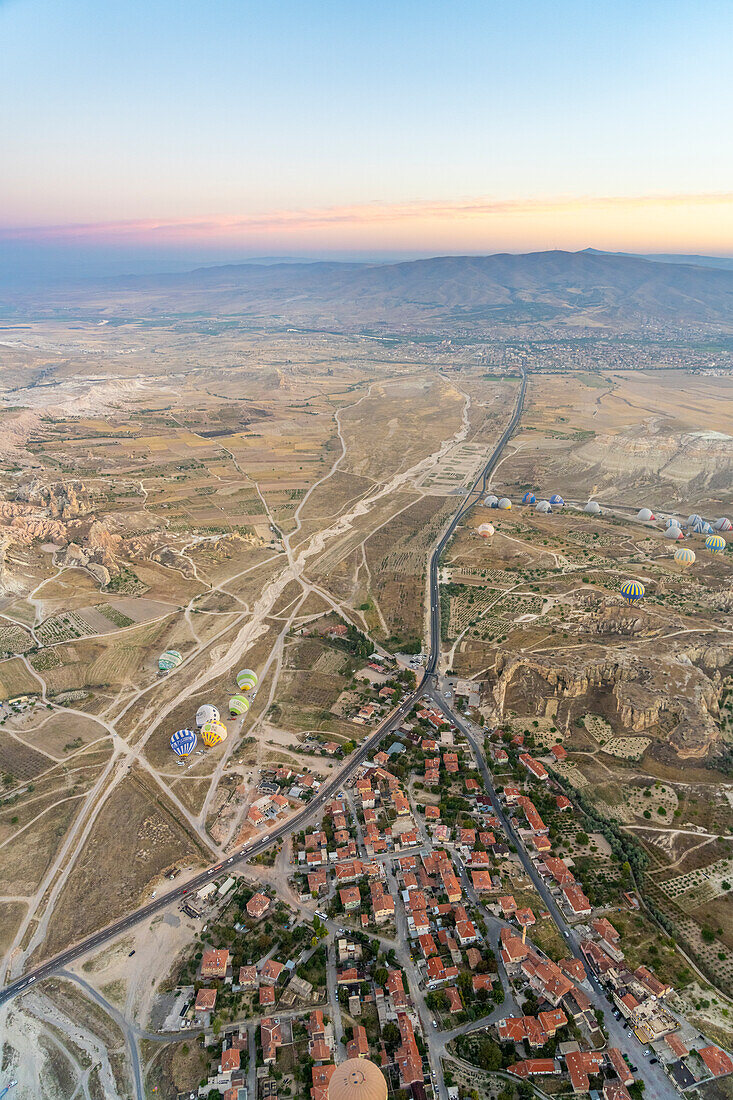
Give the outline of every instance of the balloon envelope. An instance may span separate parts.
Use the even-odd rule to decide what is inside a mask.
[[[195,732],[191,730],[185,729],[178,731],[171,736],[170,741],[170,747],[176,755],[183,757],[187,756],[192,752],[196,745],[197,741],[197,736]]]
[[[183,659],[179,651],[173,650],[167,650],[159,657],[158,666],[160,671],[165,672],[169,671],[181,664]]]
[[[524,495],[522,499],[522,504],[534,504],[536,501],[536,497],[531,491],[527,491]]]
[[[196,714],[196,725],[200,728],[204,726],[208,721],[218,721],[220,717],[219,709],[211,704],[203,704],[198,710]]]
[[[645,590],[644,586],[641,582],[634,580],[627,580],[621,585],[620,592],[623,598],[630,604],[642,599],[645,594]]]
[[[238,688],[242,691],[247,692],[251,691],[258,685],[258,678],[256,673],[250,669],[245,669],[238,672],[236,679]]]
[[[498,508],[505,510],[510,510],[512,506],[511,499],[504,497],[499,500],[498,504]]]
[[[234,695],[229,701],[229,708],[231,716],[236,716],[247,713],[250,708],[250,700],[243,695]]]
[[[680,547],[675,550],[674,555],[675,560],[686,567],[694,563],[696,559],[694,551],[687,547]]]
[[[564,501],[561,495],[556,493],[550,497],[550,505],[563,505]]]
[[[589,501],[586,505],[584,511],[589,514],[596,515],[600,514],[601,510],[599,503],[596,501]]]
[[[227,730],[225,725],[219,721],[213,720],[205,723],[201,732],[203,741],[208,747],[212,747],[224,741],[227,737]]]
[[[707,536],[705,546],[706,544],[707,549],[714,553],[718,553],[725,549],[726,545],[725,539],[720,534],[716,534]]]

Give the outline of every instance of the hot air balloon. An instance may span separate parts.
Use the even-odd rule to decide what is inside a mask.
[[[236,681],[239,689],[244,692],[249,692],[255,689],[258,683],[258,678],[256,673],[250,669],[244,669],[237,673]]]
[[[187,729],[182,729],[174,733],[170,739],[170,747],[177,756],[184,757],[188,756],[195,748],[197,741],[197,736],[194,731]]]
[[[223,742],[227,737],[227,731],[226,727],[222,722],[215,720],[210,720],[205,723],[201,731],[203,741],[207,747],[213,747]]]
[[[202,728],[208,721],[218,721],[220,717],[219,710],[211,704],[203,704],[197,711],[195,719],[197,727]]]
[[[703,525],[702,529],[702,533],[706,535],[713,534],[714,532],[712,525],[706,521]]]
[[[564,506],[564,500],[560,494],[556,493],[551,496],[549,501],[551,505]]]
[[[627,602],[630,605],[642,599],[645,594],[645,587],[641,582],[634,580],[627,580],[621,585],[620,592],[622,596]]]
[[[250,701],[245,695],[234,695],[229,701],[229,708],[231,716],[238,716],[247,713],[250,708]]]
[[[180,652],[172,649],[164,651],[159,658],[158,663],[159,671],[165,673],[177,667],[181,664],[183,659]]]
[[[690,529],[693,533],[700,534],[704,533],[705,523],[706,522],[699,518],[691,525]]]
[[[681,529],[673,524],[673,525],[668,526],[664,532],[664,537],[670,540],[680,540],[684,537]]]
[[[713,553],[718,553],[723,551],[726,546],[726,541],[721,535],[717,534],[707,536],[705,544],[707,549]]]
[[[532,505],[536,503],[536,497],[531,491],[527,491],[524,495],[522,499],[522,503],[526,505]]]
[[[592,515],[596,515],[600,514],[601,510],[600,506],[598,502],[593,500],[589,500],[584,509],[585,512]]]
[[[733,525],[729,519],[725,517],[721,517],[716,519],[713,525],[715,530],[728,532],[733,529]]]
[[[537,503],[536,508],[536,512],[542,514],[549,514],[553,511],[549,501],[545,500],[542,500]]]
[[[506,497],[502,497],[498,503],[498,508],[504,510],[510,510],[512,506],[512,503],[510,499]]]
[[[694,527],[698,523],[702,524],[704,522],[701,516],[697,514],[692,514],[688,517],[687,524],[688,527]]]
[[[680,527],[680,524],[677,519],[673,517],[669,517],[666,521],[666,527],[668,528],[673,526]]]
[[[685,568],[695,563],[696,556],[693,550],[687,547],[678,547],[674,553],[674,559]]]
[[[488,494],[483,500],[483,506],[491,508],[497,508],[499,502],[498,497],[492,494]]]
[[[644,507],[638,511],[636,518],[640,521],[644,523],[654,521],[656,517],[649,508]]]
[[[479,535],[484,538],[487,538],[495,534],[495,529],[493,525],[489,523],[482,523],[477,529]]]

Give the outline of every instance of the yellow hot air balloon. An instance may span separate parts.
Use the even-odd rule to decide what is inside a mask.
[[[696,560],[696,556],[693,550],[688,547],[680,547],[674,551],[674,559],[681,565],[686,568],[693,564]]]
[[[201,735],[205,745],[208,747],[213,747],[223,742],[227,737],[227,730],[225,725],[221,721],[211,720],[204,724],[201,731]]]

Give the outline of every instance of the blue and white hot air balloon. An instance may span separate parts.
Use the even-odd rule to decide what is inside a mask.
[[[170,747],[177,756],[182,757],[188,756],[195,748],[197,741],[197,736],[194,731],[187,729],[182,729],[174,733],[170,739]]]
[[[556,493],[550,497],[550,505],[564,506],[564,500],[560,494]]]
[[[707,536],[705,545],[707,549],[713,553],[718,553],[723,551],[726,547],[726,541],[721,535],[717,534]]]
[[[526,505],[532,505],[536,503],[536,497],[531,491],[527,491],[524,495],[522,499],[522,503]]]
[[[627,580],[621,585],[620,592],[622,596],[629,605],[633,604],[644,598],[645,594],[645,587],[641,582],[634,580]]]

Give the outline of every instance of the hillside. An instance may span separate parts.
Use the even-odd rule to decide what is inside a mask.
[[[400,329],[404,327],[436,331],[481,331],[498,325],[533,326],[539,323],[626,331],[693,326],[728,331],[733,317],[733,271],[690,264],[661,263],[630,256],[605,254],[590,250],[574,253],[555,251],[519,255],[451,256],[391,264],[311,263],[249,264],[197,269],[185,274],[133,277],[81,284],[5,301],[16,312],[94,311],[104,316],[177,316],[194,314],[319,327]]]

